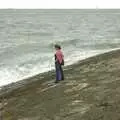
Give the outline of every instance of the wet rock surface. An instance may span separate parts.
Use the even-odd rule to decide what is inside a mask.
[[[66,67],[64,72],[65,74],[65,81],[61,81],[57,84],[54,83],[55,78],[54,77],[54,71],[33,77],[28,79],[28,83],[23,85],[20,87],[13,89],[9,85],[10,91],[8,88],[6,93],[5,90],[1,91],[0,102],[0,109],[3,104],[1,111],[2,111],[2,119],[5,120],[120,120],[120,50],[115,51],[94,57],[81,61],[73,65]],[[29,81],[33,81],[30,84]]]

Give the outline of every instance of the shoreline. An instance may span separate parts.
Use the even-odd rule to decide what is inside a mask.
[[[56,69],[50,69],[52,70],[48,70],[44,72],[37,73],[33,75],[29,75],[20,79],[15,82],[10,83],[2,86],[0,86],[0,92],[1,90],[1,89],[10,88],[11,85],[13,87],[18,86],[19,88],[19,85],[23,85],[28,83],[26,82],[30,82],[28,81],[26,80],[30,79],[31,80],[32,78],[38,76],[38,75],[47,74],[48,72],[52,72]],[[68,66],[74,66],[74,64],[79,63],[86,60],[86,59],[93,58],[97,56],[102,55],[106,53],[108,53],[114,51],[120,50],[120,48],[116,48],[114,49],[106,50],[106,51],[94,54],[87,57],[84,57],[79,60],[76,61],[71,63],[64,66],[65,70]],[[33,81],[30,81],[31,82]]]
[[[33,83],[36,82],[41,79],[41,82],[39,83],[45,82],[44,80],[45,76],[49,75],[50,74],[55,76],[55,71],[54,69],[50,71],[48,71],[41,73],[28,77],[16,82],[8,84],[9,85],[1,86],[0,91],[0,96],[1,96],[7,93],[8,95],[8,93],[20,88]],[[75,63],[62,67],[64,68],[64,72],[68,70],[73,67],[73,69],[75,65],[80,65],[84,64],[88,62],[91,62],[91,60],[93,61],[96,59],[94,58],[99,58],[110,54],[114,54],[115,51],[115,53],[119,51],[120,51],[120,48],[116,49],[114,49],[110,51],[108,51],[104,53],[99,54],[83,59],[75,62]]]

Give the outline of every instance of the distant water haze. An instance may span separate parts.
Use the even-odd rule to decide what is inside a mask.
[[[61,45],[63,49],[65,58],[65,64],[67,65],[72,64],[82,59],[109,51],[114,49],[118,49],[120,45],[120,10],[100,10],[95,10],[0,10],[0,69],[0,86],[6,85],[23,79],[24,78],[53,69],[54,69],[54,44],[57,43]]]

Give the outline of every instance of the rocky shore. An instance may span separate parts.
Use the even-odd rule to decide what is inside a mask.
[[[107,53],[93,57],[87,59],[79,62],[73,65],[68,66],[64,68],[65,80],[57,84],[54,84],[55,77],[54,71],[52,71],[35,76],[25,80],[5,87],[0,90],[0,114],[1,120],[120,120],[120,50]]]

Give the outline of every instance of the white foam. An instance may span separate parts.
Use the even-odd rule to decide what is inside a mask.
[[[20,66],[22,67],[17,66],[2,68],[0,70],[0,79],[1,77],[0,82],[0,86],[4,86],[9,84],[12,83],[22,80],[26,78],[30,77],[39,73],[42,73],[47,71],[50,70],[50,69],[47,63],[46,64],[33,66],[33,65],[28,66],[30,67],[26,66]]]
[[[75,51],[73,54],[66,58],[65,63],[66,61],[66,65],[70,65],[75,63],[76,62],[80,60],[84,60],[84,59],[95,56],[101,54],[112,51],[120,49],[120,48],[114,48],[116,49],[111,49],[107,50],[109,49],[103,50],[98,50],[84,51],[79,52],[81,51]]]

